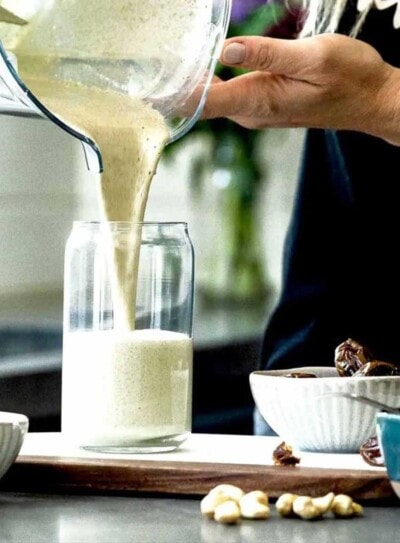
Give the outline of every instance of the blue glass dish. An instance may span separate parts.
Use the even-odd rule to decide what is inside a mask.
[[[400,415],[383,412],[377,413],[377,432],[379,444],[383,455],[389,479],[396,493],[400,497]]]

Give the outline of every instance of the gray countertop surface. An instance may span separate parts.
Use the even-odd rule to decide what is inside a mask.
[[[394,543],[399,541],[400,525],[400,506],[366,506],[364,517],[344,520],[327,517],[317,521],[280,518],[272,506],[271,518],[265,521],[242,521],[240,525],[226,526],[201,517],[198,498],[138,497],[29,494],[24,493],[0,492],[0,543],[182,543],[251,543],[256,542],[287,543],[350,543]]]

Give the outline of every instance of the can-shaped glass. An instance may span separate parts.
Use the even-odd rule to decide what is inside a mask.
[[[62,374],[62,435],[75,445],[103,452],[161,452],[175,449],[187,438],[191,430],[193,344],[192,339],[194,277],[194,253],[186,223],[162,223],[74,222],[65,250],[63,351]]]

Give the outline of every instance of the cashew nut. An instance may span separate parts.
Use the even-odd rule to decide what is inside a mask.
[[[297,495],[288,493],[283,493],[277,500],[275,505],[278,513],[283,517],[287,517],[293,515],[293,504],[294,500],[298,497]]]
[[[313,498],[312,501],[313,505],[317,508],[321,516],[323,515],[330,510],[335,496],[333,492],[330,492],[324,496]]]
[[[229,524],[233,524],[239,521],[241,515],[239,506],[237,502],[231,499],[228,499],[216,507],[214,513],[214,520],[220,523]]]
[[[223,494],[215,493],[213,494],[209,493],[201,500],[200,504],[200,508],[202,515],[209,518],[213,518],[216,507],[229,500],[230,498]]]
[[[256,490],[243,495],[239,502],[241,517],[249,519],[264,519],[269,518],[270,514],[268,495],[264,491]]]
[[[234,501],[239,502],[241,498],[244,494],[244,492],[241,488],[234,485],[228,484],[220,484],[213,488],[209,493],[211,495],[217,494],[221,494],[226,496]]]
[[[359,503],[353,502],[352,507],[354,516],[363,516],[364,511],[362,506]]]
[[[311,497],[307,496],[297,496],[293,502],[293,512],[297,515],[303,519],[310,520],[321,516],[319,509],[314,505]]]
[[[324,496],[313,498],[306,496],[299,496],[287,493],[280,496],[276,503],[276,508],[279,514],[284,517],[290,516],[294,513],[304,519],[311,519],[320,517],[330,510],[334,497],[334,493],[331,492]]]
[[[354,516],[362,516],[363,512],[363,509],[361,505],[354,502],[350,496],[343,494],[339,494],[334,497],[331,509],[335,516],[344,518]]]
[[[220,484],[215,487],[202,499],[200,504],[200,508],[202,515],[210,518],[214,518],[216,508],[222,504],[228,501],[233,501],[238,504],[241,498],[244,494],[243,490],[235,485],[227,484]]]

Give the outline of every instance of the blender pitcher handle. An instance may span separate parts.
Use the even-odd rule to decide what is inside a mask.
[[[71,127],[65,123],[45,107],[28,88],[19,76],[17,69],[17,61],[13,54],[5,50],[0,39],[0,114],[47,119],[51,121],[80,141],[83,147],[88,169],[95,172],[101,172],[103,168],[101,152],[96,143],[90,138]]]

